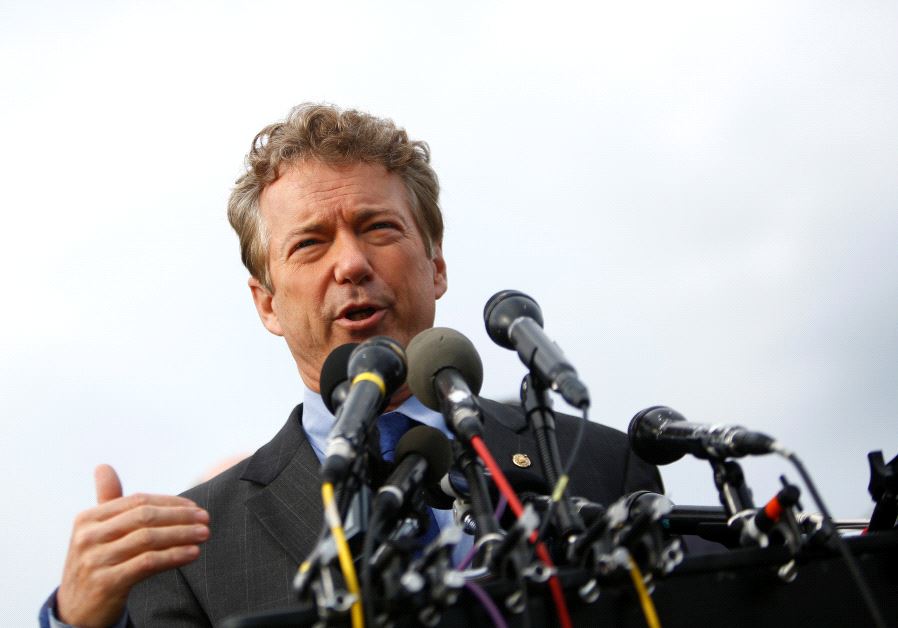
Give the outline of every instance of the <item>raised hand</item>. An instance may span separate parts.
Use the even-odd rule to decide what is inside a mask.
[[[186,498],[162,495],[134,494],[123,498],[121,483],[114,469],[108,465],[99,465],[95,471],[97,506],[80,513],[75,520],[61,584],[57,593],[57,616],[61,621],[79,628],[107,628],[122,616],[130,589],[139,581],[153,574],[192,562],[199,554],[199,545],[209,537],[208,513]]]

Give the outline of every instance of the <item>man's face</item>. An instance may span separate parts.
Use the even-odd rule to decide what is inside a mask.
[[[417,333],[433,325],[436,301],[447,289],[446,270],[439,243],[434,243],[434,257],[427,256],[425,244],[415,222],[404,184],[398,175],[388,173],[382,166],[363,164],[335,168],[310,160],[288,166],[277,180],[264,190],[260,198],[261,212],[270,235],[268,251],[272,293],[251,278],[249,282],[260,317],[268,330],[285,338],[306,385],[318,392],[321,365],[331,350],[344,343],[360,341],[375,335],[387,335],[405,346]]]

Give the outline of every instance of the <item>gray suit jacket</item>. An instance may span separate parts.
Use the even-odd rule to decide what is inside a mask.
[[[209,511],[211,534],[194,563],[149,578],[132,589],[128,604],[129,617],[135,626],[181,627],[214,626],[228,616],[273,609],[295,603],[290,586],[299,564],[313,549],[322,527],[319,463],[301,427],[302,407],[298,405],[277,435],[250,458],[183,494]],[[640,489],[663,491],[657,469],[631,454],[625,434],[611,428],[592,423],[587,426],[578,461],[571,475],[570,493],[606,505],[622,495]],[[483,399],[485,441],[515,486],[537,485],[541,482],[535,441],[531,437],[522,413],[515,408]],[[575,418],[558,415],[557,434],[562,457],[571,448],[577,427]],[[510,463],[514,453],[525,453],[535,462],[528,470],[515,467]]]

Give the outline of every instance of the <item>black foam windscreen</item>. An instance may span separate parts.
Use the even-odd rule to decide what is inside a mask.
[[[683,415],[669,407],[659,405],[650,407],[640,411],[632,418],[627,431],[631,449],[643,460],[655,465],[666,465],[681,459],[686,453],[657,440],[658,432],[658,426],[662,421],[679,422],[685,422]]]
[[[334,393],[341,384],[348,381],[348,365],[350,356],[359,343],[348,343],[337,347],[330,353],[323,363],[320,376],[320,384],[321,394],[325,405],[332,414],[336,414],[336,410],[342,399],[335,397]]]
[[[435,327],[423,331],[412,339],[406,350],[409,365],[408,385],[414,395],[426,406],[432,410],[440,411],[440,400],[434,389],[433,380],[437,373],[446,368],[456,369],[475,395],[480,392],[480,388],[483,384],[483,365],[473,343],[463,334],[447,327]]]
[[[452,463],[452,453],[449,439],[438,429],[424,425],[419,425],[407,431],[398,441],[395,452],[395,460],[398,465],[407,455],[416,454],[424,458],[427,462],[427,471],[425,477],[425,484],[432,484],[438,482],[448,471]]]

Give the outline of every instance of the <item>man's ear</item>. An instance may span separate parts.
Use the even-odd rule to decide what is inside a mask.
[[[256,309],[263,324],[270,333],[279,336],[283,336],[283,331],[276,313],[273,308],[273,294],[254,277],[250,277],[248,283]]]
[[[435,299],[441,298],[448,288],[447,273],[446,264],[442,254],[441,243],[434,243],[433,250],[432,263],[434,267],[434,287]]]

